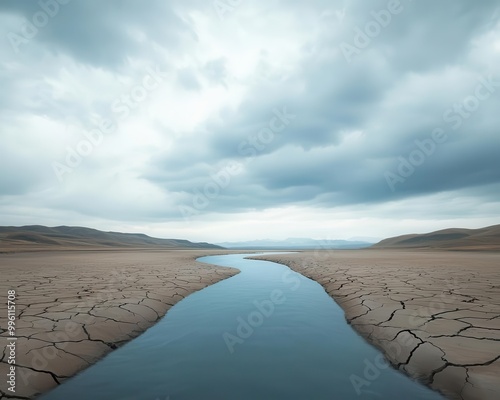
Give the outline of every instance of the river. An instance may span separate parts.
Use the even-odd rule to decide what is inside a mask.
[[[292,271],[286,266],[270,262],[245,259],[246,254],[203,257],[197,261],[240,269],[240,274],[192,294],[171,308],[163,319],[136,339],[110,354],[102,360],[41,398],[45,400],[113,399],[126,400],[247,400],[292,400],[330,400],[373,399],[438,400],[441,396],[389,367],[379,351],[362,339],[346,322],[343,311],[319,284]]]

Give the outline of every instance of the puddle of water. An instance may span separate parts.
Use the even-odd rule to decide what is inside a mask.
[[[278,400],[283,399],[320,400],[381,399],[436,400],[442,397],[387,366],[380,353],[355,333],[345,320],[343,311],[330,297],[319,284],[292,271],[286,266],[264,261],[248,260],[242,254],[204,257],[197,261],[241,269],[240,274],[191,295],[174,306],[161,321],[142,335],[106,357],[101,361],[41,398],[45,400],[115,399],[126,400],[188,400],[199,399]]]

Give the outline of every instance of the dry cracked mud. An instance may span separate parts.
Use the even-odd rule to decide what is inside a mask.
[[[344,309],[347,320],[357,332],[382,351],[394,367],[440,392],[450,399],[473,400],[498,400],[500,396],[500,253],[472,252],[416,252],[371,250],[355,251],[325,251],[266,256],[260,258],[285,264],[295,271],[321,284],[329,295]]]
[[[221,251],[194,250],[190,251],[177,250],[173,251],[89,251],[45,252],[10,254],[0,254],[0,294],[3,298],[2,304],[7,303],[7,290],[16,290],[16,334],[17,338],[16,355],[17,386],[15,395],[7,391],[6,375],[8,371],[6,344],[8,336],[6,307],[2,307],[0,318],[0,334],[2,343],[0,357],[0,399],[28,399],[53,388],[75,374],[91,365],[111,351],[137,336],[153,325],[176,303],[192,293],[236,274],[237,270],[198,263],[194,261],[197,257],[212,254],[221,254]]]

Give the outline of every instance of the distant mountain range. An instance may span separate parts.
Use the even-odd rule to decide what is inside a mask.
[[[231,242],[217,243],[221,246],[230,249],[257,250],[286,250],[293,249],[297,250],[328,249],[358,249],[370,247],[374,242],[346,240],[318,240],[306,238],[290,238],[285,240],[272,240],[268,239],[260,240],[236,242]]]
[[[217,245],[206,243],[194,243],[187,240],[154,238],[144,234],[134,233],[105,232],[90,228],[61,226],[57,227],[48,227],[35,225],[20,227],[0,227],[0,252],[43,250],[55,250],[72,249],[76,250],[95,249],[217,249],[223,248],[245,250],[312,250],[331,249],[335,250],[350,249],[410,249],[477,250],[500,251],[500,225],[479,229],[447,229],[425,234],[411,234],[385,239],[374,245],[375,238],[354,238],[347,240],[318,240],[307,238],[291,238],[284,240],[273,240],[269,239],[249,241],[217,243]]]
[[[194,243],[186,240],[174,239],[160,239],[151,237],[144,234],[130,233],[106,232],[88,228],[62,226],[58,227],[32,226],[26,226],[22,227],[0,227],[0,251],[15,250],[54,249],[65,249],[69,248],[73,249],[118,248],[122,249],[129,248],[174,249],[220,249],[221,247],[212,244],[204,243]]]
[[[425,234],[414,234],[406,235],[390,238],[383,240],[372,247],[374,249],[432,249],[455,250],[481,250],[500,251],[500,225],[497,225],[479,229],[461,229],[459,228],[447,229]]]

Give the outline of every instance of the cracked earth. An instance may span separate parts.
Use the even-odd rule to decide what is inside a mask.
[[[15,396],[7,391],[6,376],[8,369],[5,347],[7,334],[7,314],[5,306],[0,316],[0,334],[2,343],[0,357],[0,399],[30,399],[51,389],[96,362],[109,352],[136,337],[157,322],[175,304],[190,294],[236,274],[237,270],[206,265],[193,261],[198,257],[222,252],[201,250],[180,251],[152,251],[50,252],[9,254],[0,254],[0,288],[1,304],[7,303],[7,290],[16,290],[17,382]]]
[[[451,399],[470,400],[498,400],[500,396],[500,253],[434,252],[415,252],[364,250],[360,251],[322,251],[260,257],[260,258],[285,264],[295,271],[321,284],[329,295],[344,309],[347,320],[357,332],[382,351],[394,367],[436,390]]]

